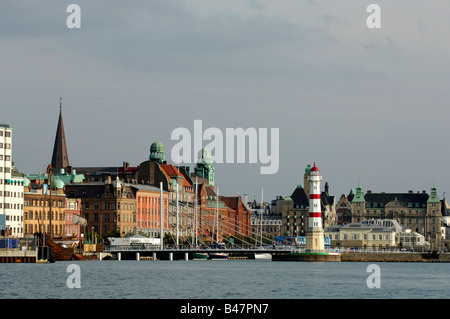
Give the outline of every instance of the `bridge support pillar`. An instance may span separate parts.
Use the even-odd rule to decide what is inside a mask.
[[[153,254],[153,261],[156,261],[157,260],[155,251]]]
[[[173,261],[173,254],[171,251],[169,254],[169,260],[172,261]]]
[[[188,254],[186,251],[185,256],[185,261],[188,261]]]
[[[138,251],[136,254],[136,260],[139,261],[140,259],[140,254]]]
[[[117,260],[119,260],[120,262],[121,258],[121,253],[119,253],[121,252],[117,253]]]

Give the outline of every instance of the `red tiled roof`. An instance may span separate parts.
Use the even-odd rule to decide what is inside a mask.
[[[161,164],[160,166],[164,169],[169,176],[183,176],[179,170],[174,166],[171,164]]]
[[[169,180],[173,177],[183,177],[183,186],[186,187],[191,187],[192,189],[192,185],[183,174],[179,171],[177,167],[171,164],[160,164],[160,166],[162,169],[162,170],[168,178]]]

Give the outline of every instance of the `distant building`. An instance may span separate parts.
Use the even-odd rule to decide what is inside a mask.
[[[81,238],[82,233],[84,234],[85,229],[80,224],[74,223],[74,215],[81,216],[81,198],[66,198],[65,213],[65,236],[69,238]]]
[[[233,236],[237,235],[244,236],[251,236],[251,213],[249,209],[245,206],[240,195],[235,196],[221,196],[219,197],[224,203],[227,208],[227,213],[222,219],[222,225],[223,229],[222,233]]]
[[[263,204],[260,202],[258,203],[255,199],[247,205],[251,210],[251,214],[252,233],[255,239],[259,241],[261,236],[271,238],[269,239],[274,240],[275,236],[280,236],[281,234],[282,214],[277,212],[276,209],[272,211],[272,206],[265,202]],[[277,205],[276,200],[271,203]]]
[[[374,250],[391,249],[406,248],[410,249],[417,248],[426,248],[426,244],[424,236],[403,227],[396,220],[388,219],[369,219],[363,221],[340,225],[334,225],[324,228],[325,236],[331,238],[331,247],[341,247],[357,249],[367,249]]]
[[[160,233],[161,210],[160,209],[160,188],[151,185],[135,184],[130,184],[130,187],[136,200],[136,233],[142,234],[146,236],[154,238],[159,237]],[[168,193],[163,191],[163,202],[167,201]],[[168,223],[166,230],[168,230],[170,225]],[[164,211],[163,215],[166,215],[166,211]]]
[[[86,231],[96,233],[103,237],[113,231],[117,231],[122,237],[136,232],[137,223],[139,220],[139,227],[147,229],[151,232],[157,230],[159,237],[160,229],[160,222],[159,195],[156,203],[156,193],[155,188],[146,188],[134,184],[124,183],[118,177],[113,181],[110,179],[104,182],[73,183],[65,185],[65,190],[68,198],[81,198],[81,216],[87,220],[88,225]],[[168,208],[168,197],[166,191],[163,196],[163,231],[168,232],[167,210]],[[148,199],[150,196],[143,194],[151,191],[153,201],[145,207],[144,203],[144,197]],[[144,221],[148,222],[147,227],[142,227]],[[136,199],[137,195],[140,198],[138,203]]]
[[[437,190],[435,186],[431,187],[431,192],[429,196],[425,191],[414,193],[412,190],[407,193],[374,193],[370,190],[364,193],[362,187],[358,186],[356,190],[349,200],[351,201],[352,217],[352,223],[361,222],[368,219],[392,219],[398,221],[401,225],[425,236],[427,241],[432,241],[439,239],[440,235],[442,211],[441,210],[441,201],[437,194]]]
[[[0,124],[0,218],[4,221],[4,225],[0,225],[0,233],[5,236],[23,237],[23,228],[24,184],[23,174],[15,171],[12,159],[12,146],[13,130],[8,124]]]
[[[25,236],[30,237],[37,233],[44,234],[48,237],[54,238],[66,237],[66,218],[65,214],[66,208],[66,197],[64,193],[64,184],[58,180],[50,184],[48,180],[41,179],[31,180],[27,178],[25,183],[24,202],[25,200],[24,217],[24,226]]]
[[[341,225],[348,224],[352,222],[352,215],[351,202],[348,197],[343,194],[342,194],[339,200],[336,205],[336,223],[337,225]]]

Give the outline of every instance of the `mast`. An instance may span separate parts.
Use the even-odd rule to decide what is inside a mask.
[[[163,249],[163,184],[164,183],[160,182],[160,248]]]
[[[50,241],[52,238],[52,178],[53,172],[52,174],[52,169],[50,166],[49,173],[49,195],[50,193],[49,201],[49,208],[50,206],[49,215],[50,213],[49,219],[50,237]]]
[[[194,222],[193,226],[194,234],[193,238],[195,238],[194,242],[192,242],[196,245],[194,247],[198,246],[197,245],[197,193],[198,181],[198,177],[196,177],[195,184],[195,199],[194,208]]]
[[[261,246],[263,245],[262,238],[263,229],[263,225],[262,223],[264,210],[263,193],[263,189],[262,187],[261,196],[261,201],[260,218],[260,238]]]
[[[179,206],[178,189],[178,182],[176,185],[176,244],[178,248],[179,242]]]
[[[218,243],[219,224],[218,221],[219,220],[218,215],[218,205],[219,191],[219,187],[217,187],[216,205],[216,215],[215,220],[217,217],[217,222],[216,239],[216,243]]]

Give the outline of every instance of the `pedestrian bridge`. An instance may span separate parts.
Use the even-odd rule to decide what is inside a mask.
[[[288,253],[298,249],[292,246],[279,245],[269,246],[244,246],[222,247],[216,247],[200,246],[196,247],[190,246],[179,246],[171,245],[162,247],[159,245],[145,245],[139,244],[137,245],[105,245],[104,252],[112,253],[129,252],[150,252],[148,253],[156,252],[189,253],[199,253],[203,252],[208,253],[218,252],[234,254],[238,253],[242,254],[249,253]]]
[[[227,255],[227,258],[234,259],[270,259],[275,255],[281,256],[286,255],[305,252],[305,247],[301,247],[290,245],[242,246],[225,246],[217,245],[192,247],[194,246],[185,246],[167,245],[162,247],[159,245],[138,244],[134,245],[105,245],[102,253],[100,253],[100,260],[108,253],[113,259],[122,260],[140,260],[145,259],[158,260],[186,260],[195,259],[194,255],[198,253],[207,253],[211,258],[211,254],[221,253]]]

